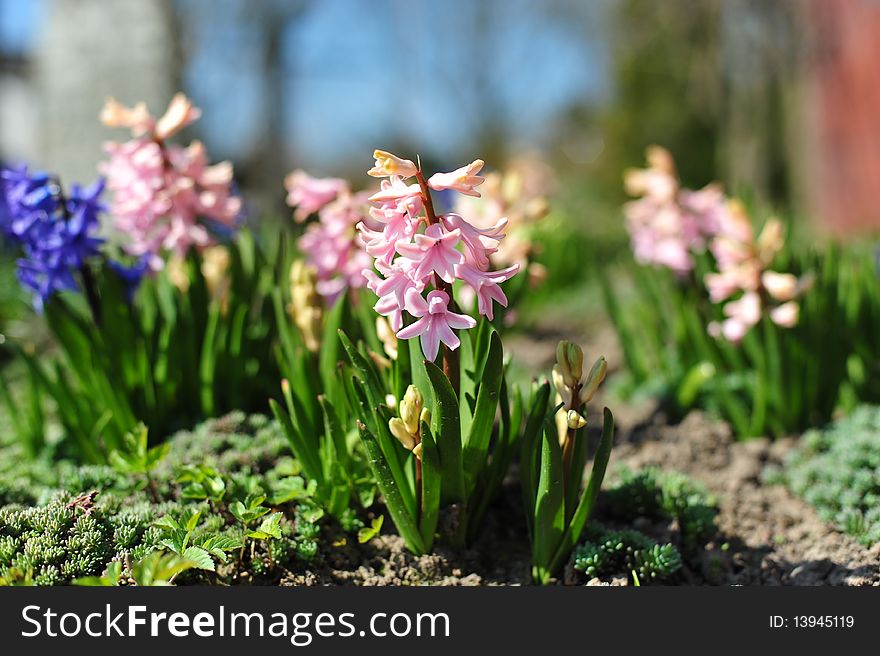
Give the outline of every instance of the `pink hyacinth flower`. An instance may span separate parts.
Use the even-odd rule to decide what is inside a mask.
[[[761,277],[761,283],[771,297],[776,300],[782,302],[790,301],[794,298],[798,291],[798,278],[792,274],[769,271],[765,271]]]
[[[508,220],[504,218],[499,219],[494,225],[486,229],[479,229],[471,224],[458,214],[450,213],[439,218],[448,231],[459,230],[469,259],[478,267],[485,270],[489,265],[489,256],[497,252],[500,241],[504,238],[504,231],[508,224]]]
[[[419,336],[423,353],[428,360],[435,360],[441,342],[453,350],[459,348],[460,340],[452,329],[469,329],[476,326],[476,322],[472,317],[452,312],[448,309],[449,297],[445,292],[438,290],[431,291],[425,300],[414,288],[407,291],[406,310],[419,320],[397,332],[398,339],[409,339]]]
[[[177,93],[172,99],[165,113],[156,122],[154,130],[155,139],[165,140],[177,133],[201,117],[201,110],[193,105],[191,101],[182,93]]]
[[[429,178],[428,182],[428,186],[437,191],[448,190],[453,190],[469,196],[480,197],[480,193],[474,189],[484,182],[485,178],[478,175],[484,165],[483,160],[477,159],[468,165],[447,173],[436,173]]]
[[[288,193],[286,201],[289,206],[295,207],[294,218],[295,222],[303,222],[310,215],[318,211],[344,193],[348,193],[348,185],[346,181],[338,178],[315,178],[299,168],[286,176],[284,183]]]
[[[418,171],[417,166],[410,160],[401,158],[389,152],[376,149],[373,154],[375,161],[374,167],[368,171],[368,175],[375,177],[400,176],[404,178],[415,176]]]
[[[407,203],[410,199],[421,199],[421,187],[416,183],[407,185],[402,178],[398,176],[392,176],[380,182],[380,191],[375,193],[369,197],[369,201],[376,203],[385,204],[396,206]],[[418,213],[422,207],[420,203],[417,209],[412,211],[413,215]]]
[[[461,231],[456,229],[448,232],[439,224],[429,225],[424,234],[415,235],[413,244],[398,240],[396,247],[399,254],[417,263],[414,274],[415,278],[423,278],[433,272],[446,282],[451,284],[455,279],[455,265],[460,264],[464,259],[463,254],[455,248],[461,239]]]
[[[482,271],[466,263],[456,266],[457,277],[464,281],[475,293],[477,300],[479,314],[486,316],[490,321],[494,319],[494,310],[493,301],[504,307],[508,305],[507,297],[499,285],[509,279],[519,271],[521,265],[515,264],[498,271]]]
[[[770,318],[775,324],[785,328],[789,328],[793,327],[798,323],[799,317],[799,307],[798,302],[790,301],[771,310],[769,314]]]

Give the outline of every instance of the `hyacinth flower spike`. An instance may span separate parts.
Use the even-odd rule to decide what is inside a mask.
[[[456,387],[458,373],[454,353],[461,343],[453,331],[475,327],[477,319],[456,309],[452,286],[459,280],[472,291],[477,300],[477,314],[494,319],[494,302],[506,306],[507,300],[499,285],[517,273],[520,265],[515,264],[500,271],[491,271],[490,256],[497,251],[507,225],[506,219],[502,218],[489,228],[478,228],[464,216],[454,213],[437,215],[430,192],[450,190],[463,195],[479,197],[478,186],[485,180],[480,174],[484,164],[480,159],[448,173],[437,173],[426,179],[419,164],[378,149],[374,154],[375,164],[368,172],[371,177],[383,177],[379,191],[368,198],[373,205],[370,216],[379,226],[373,227],[362,221],[358,226],[364,240],[366,252],[375,258],[374,268],[364,272],[368,285],[380,298],[375,308],[381,314],[390,318],[399,339],[419,337],[425,357],[433,361],[443,344],[444,371]],[[410,318],[416,320],[405,325]]]

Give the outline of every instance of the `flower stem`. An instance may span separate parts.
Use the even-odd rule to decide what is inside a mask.
[[[443,343],[442,347],[443,359],[443,372],[449,380],[454,391],[458,396],[460,387],[460,363],[458,353]],[[428,225],[433,225],[439,222],[433,204],[432,195],[420,167],[416,175],[423,199]],[[436,286],[447,294],[450,308],[457,310],[453,293],[452,285],[442,280],[437,279]]]

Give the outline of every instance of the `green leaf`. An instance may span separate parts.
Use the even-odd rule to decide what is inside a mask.
[[[306,487],[304,479],[299,476],[289,476],[280,479],[271,484],[272,494],[271,500],[273,505],[280,505],[295,500],[308,499],[311,495],[312,491]]]
[[[528,528],[530,535],[534,539],[534,514],[536,506],[536,494],[538,479],[538,465],[540,457],[540,446],[538,441],[547,412],[550,394],[550,382],[544,382],[533,395],[529,414],[523,432],[520,463],[520,475]]]
[[[466,498],[462,460],[462,449],[458,400],[449,380],[440,368],[430,361],[423,361],[433,391],[434,403],[431,430],[438,448],[443,486],[441,494],[444,502],[453,503],[464,502]]]
[[[306,475],[322,484],[323,480],[323,470],[318,447],[317,439],[307,439],[306,434],[300,427],[298,422],[303,420],[303,414],[296,398],[289,392],[289,388],[285,386],[283,390],[283,395],[287,404],[287,412],[283,409],[279,403],[273,399],[269,399],[270,409],[281,426],[295,456],[300,462]]]
[[[433,544],[439,517],[439,510],[442,488],[442,475],[438,450],[429,425],[421,421],[422,454],[421,452],[422,472],[421,505],[419,527],[423,542],[428,550]]]
[[[271,538],[280,539],[282,534],[281,532],[280,521],[283,516],[281,512],[275,512],[263,518],[262,522],[256,530],[248,533],[248,537],[263,540]]]
[[[361,528],[358,532],[358,542],[361,544],[368,542],[374,537],[379,534],[384,520],[384,515],[380,515],[373,519],[370,527]]]
[[[341,360],[341,356],[339,332],[346,316],[350,301],[347,294],[341,294],[325,318],[319,354],[319,369],[322,381],[324,394],[330,395],[334,402],[338,402],[335,380],[337,363]]]
[[[564,565],[566,560],[576,545],[591,514],[596,502],[606,470],[613,444],[614,426],[614,420],[611,412],[608,408],[604,408],[603,415],[603,430],[597,450],[594,456],[592,470],[587,488],[582,495],[569,525],[566,529],[557,549],[549,568],[548,575],[551,575]]]
[[[386,506],[401,536],[404,540],[408,549],[416,555],[424,554],[426,550],[413,515],[409,512],[400,492],[400,486],[406,481],[396,481],[378,442],[363,423],[359,422],[358,427],[377,485],[385,501]]]
[[[564,533],[564,500],[562,454],[556,428],[552,421],[548,420],[544,422],[536,499],[534,527],[533,565],[539,573],[539,578],[542,582],[552,575],[551,564]]]
[[[192,564],[194,568],[210,571],[216,571],[215,564],[210,554],[203,548],[195,546],[189,546],[182,555],[185,560]]]
[[[500,336],[494,331],[491,336],[489,350],[477,396],[475,410],[467,439],[464,444],[462,458],[467,490],[472,491],[476,483],[479,473],[486,465],[487,455],[498,408],[499,396],[503,371],[503,353]]]

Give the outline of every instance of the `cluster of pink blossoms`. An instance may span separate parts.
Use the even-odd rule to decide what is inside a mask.
[[[708,326],[710,334],[736,343],[740,341],[750,329],[758,323],[765,311],[774,323],[783,327],[792,327],[798,323],[799,306],[795,299],[809,287],[811,282],[809,277],[798,278],[791,273],[781,273],[768,269],[783,245],[783,227],[778,219],[770,218],[756,239],[750,220],[741,204],[732,201],[710,246],[718,267],[718,272],[707,273],[704,279],[711,300],[715,303],[724,303],[723,311],[726,318],[721,322],[713,322]],[[727,300],[737,295],[736,300]]]
[[[725,211],[725,197],[718,185],[709,185],[697,191],[681,188],[670,152],[660,147],[653,146],[647,149],[648,169],[629,169],[625,174],[625,186],[628,194],[641,197],[624,205],[624,210],[636,260],[642,263],[667,267],[680,276],[688,275],[694,268],[693,252],[704,252],[708,240],[716,233]]]
[[[436,359],[441,342],[454,351],[461,343],[454,330],[473,328],[477,323],[472,316],[454,311],[453,282],[461,281],[472,290],[476,298],[478,314],[493,319],[495,301],[506,308],[507,298],[499,285],[517,273],[520,267],[516,264],[497,271],[490,271],[490,256],[496,252],[503,237],[508,220],[501,218],[491,227],[479,229],[457,213],[435,215],[430,191],[452,190],[462,194],[479,197],[477,188],[485,179],[479,175],[484,161],[478,160],[449,173],[437,173],[426,180],[416,163],[377,149],[374,154],[376,164],[367,174],[383,178],[379,191],[371,196],[370,218],[378,225],[374,228],[364,222],[358,224],[368,254],[374,258],[375,269],[363,270],[368,286],[380,298],[373,308],[388,319],[400,339],[420,338],[423,353],[430,360]],[[405,326],[404,312],[416,320]],[[417,182],[407,183],[414,176]]]
[[[318,221],[309,225],[297,245],[306,256],[308,263],[315,269],[317,277],[317,291],[331,303],[348,288],[362,288],[367,284],[362,270],[370,265],[373,260],[364,251],[356,226],[366,214],[368,193],[353,193],[346,181],[338,178],[315,178],[299,169],[286,176],[285,185],[288,192],[287,204],[295,208],[294,219],[298,222],[304,222],[311,214],[317,214]]]
[[[170,251],[182,256],[192,247],[207,247],[215,241],[201,220],[208,219],[229,227],[234,226],[241,210],[241,200],[232,193],[233,168],[229,161],[210,166],[203,143],[195,141],[186,147],[165,143],[168,139],[200,117],[200,111],[182,94],[176,94],[163,116],[157,119],[152,116],[143,102],[131,108],[124,106],[112,99],[108,100],[101,113],[101,121],[109,127],[124,127],[131,130],[133,138],[125,143],[108,142],[104,147],[111,159],[99,167],[107,179],[107,187],[115,193],[110,210],[114,217],[114,227],[129,238],[124,247],[129,254],[147,258],[152,269],[161,269],[163,265],[162,253]]]

